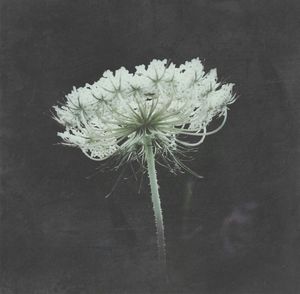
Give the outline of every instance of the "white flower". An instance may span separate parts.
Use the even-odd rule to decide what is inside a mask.
[[[228,105],[235,101],[235,96],[232,91],[233,84],[221,84],[217,78],[217,73],[214,68],[205,74],[201,61],[197,58],[177,67],[174,63],[167,63],[167,60],[153,60],[148,66],[142,65],[136,67],[135,73],[130,73],[123,67],[113,72],[107,70],[98,81],[91,85],[75,89],[66,96],[65,104],[61,106],[54,106],[56,113],[55,119],[65,127],[64,131],[57,134],[63,139],[64,144],[80,148],[84,154],[92,160],[101,161],[113,157],[118,159],[117,168],[127,161],[137,160],[147,164],[157,234],[158,256],[163,268],[166,269],[166,257],[163,218],[160,201],[159,190],[155,165],[155,160],[166,167],[171,171],[184,169],[198,176],[181,162],[180,158],[203,142],[206,136],[213,134],[222,128],[226,121]],[[207,130],[212,119],[222,117],[222,123],[214,130]]]
[[[123,66],[114,72],[106,71],[98,81],[91,85],[76,89],[66,96],[66,103],[62,106],[55,106],[56,115],[55,119],[65,126],[65,130],[58,134],[67,144],[78,147],[91,159],[101,161],[114,156],[119,156],[122,163],[128,160],[138,159],[144,156],[144,145],[146,139],[151,141],[157,160],[166,165],[179,168],[184,166],[178,158],[186,152],[201,144],[206,136],[215,133],[224,125],[227,115],[227,106],[235,101],[235,96],[232,91],[233,84],[221,84],[217,79],[217,74],[215,68],[205,74],[201,61],[197,58],[178,66],[165,60],[153,60],[148,66],[142,65],[136,67],[135,73],[130,73]],[[213,118],[223,117],[222,122],[216,130],[206,130]]]

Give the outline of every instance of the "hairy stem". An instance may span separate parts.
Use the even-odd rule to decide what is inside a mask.
[[[166,274],[166,252],[165,248],[166,246],[165,242],[164,229],[163,218],[160,199],[158,187],[157,176],[155,166],[155,161],[151,139],[146,138],[144,142],[145,158],[146,158],[148,174],[150,182],[151,194],[152,201],[155,219],[157,239],[158,255],[159,261],[162,267],[162,271]]]

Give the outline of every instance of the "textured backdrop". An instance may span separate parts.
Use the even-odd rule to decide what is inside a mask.
[[[220,0],[216,1],[110,0],[1,0],[1,62],[0,66],[1,78],[1,189],[0,294],[25,294],[168,293],[293,294],[300,293],[299,210],[299,144],[299,98],[300,50],[299,1]],[[113,195],[105,199],[118,176],[118,172],[99,172],[97,163],[90,161],[78,150],[59,146],[56,133],[60,128],[51,117],[50,108],[70,92],[73,85],[77,87],[98,80],[105,69],[116,69],[123,65],[133,70],[135,65],[148,62],[154,58],[167,58],[178,64],[195,57],[202,59],[206,69],[217,67],[219,76],[225,81],[234,82],[239,98],[231,107],[228,122],[221,132],[205,141],[190,166],[205,178],[197,181],[188,175],[173,176],[163,169],[158,170],[165,219],[170,283],[166,286],[160,279],[157,268],[155,230],[147,178],[138,194],[139,184],[129,171]]]

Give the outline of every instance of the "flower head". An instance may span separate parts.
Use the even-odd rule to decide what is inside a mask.
[[[136,71],[131,73],[123,67],[114,72],[106,71],[98,81],[91,85],[87,84],[79,89],[74,87],[72,92],[66,96],[66,100],[64,106],[55,106],[56,115],[55,119],[65,127],[64,131],[57,134],[63,139],[65,144],[78,147],[91,159],[101,161],[111,157],[119,157],[121,162],[143,158],[145,142],[150,140],[154,150],[157,160],[161,160],[169,166],[172,161],[175,167],[184,167],[178,157],[201,144],[206,136],[212,134],[221,129],[227,118],[227,106],[235,101],[235,96],[232,91],[233,84],[221,84],[218,80],[215,68],[205,73],[201,61],[197,58],[178,66],[165,60],[153,60],[147,67],[144,65],[136,66]],[[222,122],[217,129],[208,131],[208,126],[215,117],[222,117]]]

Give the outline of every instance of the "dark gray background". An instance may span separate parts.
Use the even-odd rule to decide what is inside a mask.
[[[299,184],[299,157],[298,153],[300,48],[299,1],[220,0],[216,1],[154,0],[150,1],[76,0],[1,0],[1,250],[0,294],[105,293],[258,293],[299,293]],[[133,70],[135,65],[148,62],[155,58],[167,58],[178,64],[197,56],[204,61],[206,69],[217,67],[221,80],[235,82],[239,99],[231,107],[228,122],[222,131],[207,139],[189,165],[206,178],[196,181],[188,175],[173,176],[163,169],[158,170],[165,219],[170,283],[166,286],[159,277],[156,251],[154,222],[147,181],[138,196],[138,185],[128,169],[127,176],[109,199],[104,198],[114,184],[119,172],[101,172],[89,179],[85,178],[97,171],[98,164],[89,160],[78,150],[55,145],[59,141],[55,134],[61,128],[51,119],[50,108],[75,86],[80,86],[97,80],[106,69],[115,69],[123,65]]]

